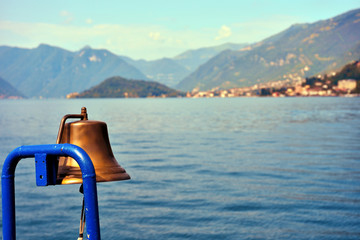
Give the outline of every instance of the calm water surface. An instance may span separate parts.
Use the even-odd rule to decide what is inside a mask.
[[[98,191],[102,239],[294,239],[360,239],[360,98],[237,98],[233,99],[144,99],[44,100],[0,101],[0,166],[11,150],[22,145],[45,144],[55,143],[60,120],[64,114],[79,113],[82,106],[88,107],[89,119],[105,121],[108,126],[112,148],[116,158],[132,177],[131,181],[98,183]],[[36,187],[34,169],[34,159],[23,159],[16,169],[16,193],[17,239],[29,240],[36,239],[76,239],[78,230],[82,199],[77,185]]]

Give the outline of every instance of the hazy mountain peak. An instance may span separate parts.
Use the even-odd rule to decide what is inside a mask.
[[[42,43],[40,44],[39,44],[37,48],[50,48],[53,47],[48,44]]]
[[[92,49],[90,45],[86,45],[79,51],[86,50]]]
[[[49,50],[57,50],[68,51],[58,47],[47,44],[41,43],[41,45],[40,43],[36,49],[35,47],[35,49],[43,51],[46,50],[44,51]]]

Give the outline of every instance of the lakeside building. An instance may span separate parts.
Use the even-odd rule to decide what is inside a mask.
[[[338,81],[338,89],[342,91],[346,91],[346,92],[354,90],[356,88],[357,84],[356,80],[352,79],[346,79]]]

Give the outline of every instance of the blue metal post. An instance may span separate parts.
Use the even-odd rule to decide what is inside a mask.
[[[15,193],[14,178],[16,165],[21,159],[35,157],[35,154],[45,154],[51,156],[70,156],[79,164],[82,174],[84,191],[85,209],[87,236],[89,240],[100,240],[100,230],[98,206],[95,169],[91,160],[87,153],[81,148],[75,145],[69,144],[52,144],[48,145],[44,145],[22,146],[15,149],[8,155],[4,163],[2,173],[2,208],[3,236],[3,240],[16,240],[15,200]]]

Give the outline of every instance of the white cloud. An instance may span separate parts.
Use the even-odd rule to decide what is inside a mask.
[[[150,38],[156,41],[160,40],[160,33],[158,32],[150,32],[149,35]]]
[[[61,10],[63,11],[60,11],[60,16],[65,17],[71,16],[70,12],[69,12],[65,10]]]
[[[229,27],[225,25],[223,25],[218,32],[218,36],[214,39],[217,40],[219,40],[230,37],[232,35],[232,31],[231,31],[230,27]]]
[[[93,20],[90,18],[88,18],[88,20],[87,18],[85,22],[90,25],[93,24]]]
[[[72,14],[69,12],[65,10],[61,10],[63,11],[60,11],[59,15],[64,19],[64,23],[69,24],[72,22],[73,22],[74,18]]]
[[[150,25],[129,25],[107,24],[95,24],[79,26],[59,24],[35,23],[28,23],[5,21],[0,21],[0,45],[6,45],[30,48],[37,47],[40,43],[44,43],[64,48],[71,51],[77,51],[86,45],[90,45],[94,48],[105,48],[117,54],[125,55],[134,58],[156,59],[163,57],[171,57],[178,54],[190,48],[195,48],[201,45],[199,41],[209,38],[207,37],[201,37],[201,34],[192,32],[182,32],[172,31],[158,26]],[[199,45],[194,45],[195,41],[190,41],[187,39],[197,39],[199,40],[195,43]]]
[[[215,29],[197,29],[193,30],[189,29],[172,30],[168,28],[156,25],[131,25],[109,24],[87,24],[80,26],[65,24],[31,23],[4,21],[0,21],[0,45],[6,45],[30,48],[37,47],[40,43],[44,43],[63,48],[72,51],[77,51],[86,45],[89,45],[94,48],[104,48],[116,54],[128,56],[135,59],[145,58],[146,59],[158,59],[164,57],[173,57],[187,50],[216,45],[213,35]],[[63,15],[69,14],[64,11]],[[225,32],[222,36],[226,36]]]

